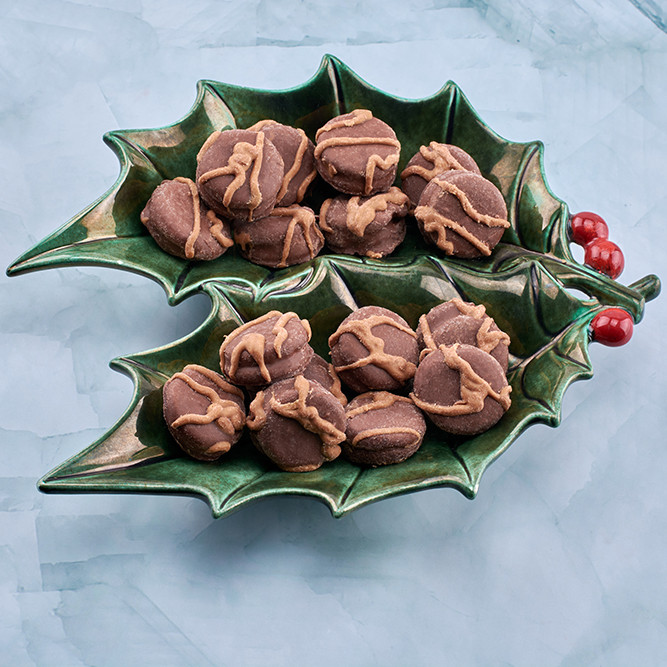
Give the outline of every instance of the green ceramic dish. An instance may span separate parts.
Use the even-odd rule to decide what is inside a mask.
[[[213,307],[207,321],[189,336],[166,347],[114,360],[111,366],[131,376],[136,390],[126,413],[99,441],[47,474],[39,483],[44,492],[133,492],[193,494],[206,499],[218,518],[251,501],[275,494],[311,495],[326,503],[336,517],[381,498],[437,486],[451,486],[474,498],[483,472],[531,423],[559,424],[563,393],[572,381],[593,376],[588,353],[591,319],[608,306],[621,307],[639,323],[646,301],[659,294],[659,279],[651,275],[627,287],[575,261],[569,247],[567,206],[550,192],[543,174],[541,142],[513,143],[498,136],[482,122],[456,85],[450,82],[433,97],[417,100],[398,99],[371,87],[336,59],[326,55],[316,75],[302,86],[280,92],[248,89],[210,81],[199,82],[197,99],[191,111],[178,123],[159,129],[113,131],[104,136],[122,164],[118,180],[105,195],[17,260],[7,271],[11,274],[57,266],[100,265],[140,272],[162,284],[172,305],[198,290],[209,295]],[[161,415],[161,387],[168,377],[189,362],[217,368],[218,348],[224,335],[240,323],[273,309],[294,311],[311,320],[315,351],[327,355],[326,338],[353,308],[374,303],[399,312],[412,326],[433,305],[455,296],[482,304],[512,339],[509,378],[513,388],[511,409],[493,429],[473,438],[454,438],[431,427],[419,452],[403,464],[365,470],[340,459],[316,471],[303,474],[279,472],[260,456],[246,437],[218,464],[205,464],[185,457],[171,440]],[[154,188],[165,178],[194,175],[196,152],[211,131],[228,127],[246,127],[266,117],[302,128],[311,136],[327,119],[355,108],[368,108],[394,128],[403,146],[399,171],[421,145],[434,140],[458,145],[473,155],[484,175],[498,186],[506,199],[511,225],[489,259],[464,261],[441,257],[425,246],[415,229],[391,258],[375,260],[328,254],[296,267],[273,271],[248,263],[231,251],[218,260],[206,263],[187,262],[163,253],[141,226],[139,215]],[[316,187],[309,202],[316,210],[325,192]]]

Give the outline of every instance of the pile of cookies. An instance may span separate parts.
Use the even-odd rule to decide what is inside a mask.
[[[199,365],[189,365],[166,381],[163,390],[163,414],[170,433],[188,455],[204,461],[214,461],[231,449],[246,426],[256,447],[280,469],[291,472],[309,472],[342,455],[358,465],[377,466],[402,462],[418,450],[426,432],[426,418],[445,432],[464,436],[480,434],[498,422],[510,406],[510,388],[506,377],[509,341],[482,306],[455,299],[438,305],[422,316],[415,332],[399,314],[378,306],[365,306],[351,313],[328,338],[331,364],[316,354],[310,345],[310,323],[292,312],[272,311],[233,330],[220,345],[220,373]],[[250,399],[247,411],[244,397]]]
[[[420,148],[401,173],[401,188],[394,186],[402,146],[392,128],[366,109],[357,109],[329,120],[316,132],[313,143],[303,130],[266,119],[249,128],[213,131],[198,153],[195,181],[182,176],[162,182],[155,190],[141,214],[141,220],[160,247],[168,253],[190,260],[214,260],[235,243],[240,254],[251,262],[273,268],[283,268],[313,259],[326,246],[331,252],[381,258],[391,254],[406,237],[406,216],[413,215],[424,240],[449,255],[470,258],[489,255],[509,225],[505,202],[499,190],[483,176],[473,158],[457,146],[434,142]],[[303,204],[307,191],[318,175],[335,191],[321,206],[318,214]]]

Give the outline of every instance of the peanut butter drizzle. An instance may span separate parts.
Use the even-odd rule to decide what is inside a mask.
[[[367,226],[372,223],[378,212],[385,211],[391,203],[401,206],[408,203],[408,197],[399,188],[392,186],[387,192],[378,194],[372,197],[359,206],[360,196],[352,196],[347,203],[346,216],[346,224],[348,229],[358,237],[363,237]]]
[[[224,391],[243,398],[242,392],[236,387],[226,382],[216,373],[202,366],[192,364],[185,367],[183,371],[173,375],[171,379],[178,379],[184,382],[195,392],[207,398],[210,402],[205,414],[189,413],[182,415],[172,422],[172,429],[187,425],[206,425],[215,421],[223,433],[229,437],[228,441],[222,440],[211,445],[206,451],[210,453],[220,452],[224,453],[230,449],[232,436],[244,425],[244,414],[238,404],[231,400],[223,398],[213,389],[196,381],[184,372],[189,369],[194,370],[203,375]]]
[[[347,419],[350,419],[361,414],[364,414],[370,411],[384,409],[390,407],[398,402],[404,402],[414,405],[413,401],[410,398],[393,394],[389,392],[380,391],[373,393],[371,401],[346,412]],[[415,429],[405,426],[396,426],[392,427],[379,427],[366,429],[358,433],[350,443],[353,447],[361,441],[377,435],[408,434],[414,436],[415,440],[404,447],[410,447],[416,445],[421,441],[423,434]]]
[[[489,256],[491,253],[489,246],[468,230],[459,223],[442,215],[429,206],[419,206],[415,209],[414,214],[422,223],[426,232],[437,234],[436,245],[448,254],[452,254],[454,250],[454,243],[446,239],[446,230],[449,229],[456,233],[476,248],[482,255]]]
[[[272,378],[265,362],[265,336],[259,333],[251,333],[246,334],[236,347],[233,349],[230,361],[230,367],[227,374],[233,378],[238,370],[241,355],[245,351],[251,356],[259,368],[261,376],[267,383],[271,382]]]
[[[460,399],[450,406],[445,406],[427,402],[420,399],[412,392],[410,396],[416,405],[427,412],[447,416],[459,416],[480,413],[484,407],[484,399],[488,396],[499,403],[506,412],[511,404],[510,394],[512,390],[510,385],[504,386],[499,393],[494,391],[489,382],[480,377],[473,369],[469,363],[460,357],[457,351],[459,344],[449,346],[441,345],[437,348],[442,352],[444,363],[450,368],[460,372]]]
[[[186,241],[184,248],[185,255],[187,259],[192,259],[195,254],[194,247],[201,233],[200,199],[196,184],[190,179],[185,177],[177,176],[174,181],[186,184],[189,188],[193,205],[193,228]],[[209,222],[210,230],[212,236],[222,247],[227,248],[234,244],[231,240],[222,234],[223,224],[213,211],[209,210],[206,215]]]
[[[423,224],[426,231],[430,233],[434,231],[437,235],[437,245],[447,253],[453,253],[454,244],[446,239],[446,229],[450,229],[470,243],[483,254],[487,256],[491,254],[491,249],[482,241],[459,223],[439,213],[432,206],[418,206],[415,210],[415,215]],[[477,223],[490,227],[500,227],[507,228],[511,225],[508,220],[480,213],[472,205],[465,192],[452,183],[439,179],[432,180],[444,191],[456,197],[466,214]]]
[[[193,228],[186,241],[184,248],[186,258],[191,259],[194,257],[194,246],[200,234],[201,228],[200,208],[199,195],[195,184],[191,179],[179,176],[177,176],[174,181],[187,185],[190,191],[193,207]]]
[[[251,195],[248,204],[248,219],[252,220],[252,212],[262,203],[262,195],[259,186],[259,173],[261,169],[265,136],[262,132],[258,132],[256,141],[254,145],[244,141],[238,142],[235,146],[226,166],[213,169],[206,172],[199,177],[198,182],[199,186],[216,177],[231,174],[235,175],[232,182],[226,187],[222,203],[228,210],[232,197],[245,182],[247,178],[247,173],[251,166],[249,181]],[[204,151],[205,144],[212,144],[210,136],[202,148],[200,154]]]
[[[476,344],[478,348],[486,352],[491,353],[502,341],[508,345],[511,341],[509,335],[499,329],[494,331],[489,329],[494,323],[493,319],[486,314],[485,306],[482,304],[476,305],[467,303],[458,298],[454,298],[449,301],[459,310],[462,315],[471,317],[482,321],[476,335]],[[420,354],[420,360],[429,353],[437,348],[426,314],[419,318],[420,327],[424,343],[424,348]]]
[[[454,298],[449,301],[457,308],[461,314],[469,316],[475,319],[483,319],[487,317],[485,307],[482,303],[477,305],[464,302],[461,298]]]
[[[332,137],[317,144],[315,148],[315,157],[318,157],[322,152],[328,148],[336,146],[371,145],[390,145],[400,150],[400,142],[390,137]],[[398,163],[399,157],[399,153],[394,153],[384,158],[377,154],[373,154],[368,158],[365,170],[365,185],[364,194],[369,194],[372,189],[372,183],[376,167],[383,169],[387,169]]]
[[[402,448],[409,448],[419,443],[422,438],[422,434],[415,429],[408,427],[377,427],[379,428],[367,429],[356,435],[350,444],[355,447],[360,441],[379,435],[405,434],[414,436],[414,441],[402,446]]]
[[[259,390],[249,406],[249,410],[246,425],[249,430],[256,431],[260,430],[266,424],[266,413],[264,409],[264,401],[265,391]]]
[[[307,189],[317,176],[317,171],[315,167],[313,167],[312,171],[304,178],[296,193],[296,201],[301,202],[305,196],[306,191]]]
[[[499,329],[494,331],[490,330],[490,327],[493,323],[493,319],[489,317],[483,321],[476,335],[477,346],[482,350],[489,353],[493,351],[501,342],[505,343],[509,346],[511,340],[508,334]]]
[[[227,336],[220,347],[220,353],[221,366],[226,374],[233,377],[237,372],[241,355],[245,351],[251,356],[259,368],[263,379],[268,383],[272,380],[270,373],[265,362],[265,352],[266,338],[263,334],[254,332],[247,333],[248,329],[277,316],[277,320],[272,329],[271,333],[275,336],[273,346],[278,358],[282,358],[282,344],[288,336],[286,325],[293,318],[298,318],[297,314],[293,312],[282,313],[274,310],[267,313],[238,327]],[[228,370],[225,370],[225,364],[224,355],[229,343],[240,335],[244,335],[242,339],[235,347],[232,352]],[[310,340],[312,333],[308,320],[299,320],[306,331],[308,340]]]
[[[257,132],[262,131],[265,127],[273,125],[279,125],[279,123],[272,119],[264,119],[257,122],[251,126],[246,129]]]
[[[325,459],[331,460],[339,455],[340,451],[338,444],[345,439],[345,434],[339,430],[330,422],[322,418],[315,407],[306,405],[306,401],[310,388],[308,380],[303,375],[299,375],[294,378],[294,386],[297,391],[297,399],[290,403],[282,404],[272,396],[269,402],[272,410],[279,415],[296,420],[306,429],[320,436],[323,444],[322,454]],[[249,406],[249,414],[246,424],[250,430],[257,431],[261,430],[266,424],[267,416],[264,405],[266,391],[259,391]]]
[[[350,370],[372,364],[382,369],[398,382],[404,382],[415,375],[416,365],[401,357],[384,353],[384,340],[374,335],[371,330],[378,325],[387,324],[415,338],[415,332],[388,316],[376,314],[362,320],[352,320],[342,324],[338,329],[329,339],[330,348],[344,333],[352,333],[368,351],[368,355],[350,364],[339,366],[334,366],[336,372]]]
[[[345,406],[347,403],[347,398],[343,392],[341,382],[336,372],[334,367],[332,363],[327,362],[328,369],[328,373],[332,381],[332,385],[328,390]]]
[[[311,260],[315,255],[315,250],[312,242],[311,233],[322,236],[320,231],[315,224],[315,217],[312,212],[295,204],[288,207],[275,208],[271,215],[282,217],[291,217],[284,239],[280,263],[277,264],[277,268],[282,268],[287,266],[288,259],[296,226],[301,227],[304,240],[305,240]]]
[[[419,319],[419,323],[420,329],[424,343],[424,348],[421,350],[419,360],[420,361],[429,353],[435,350],[437,346],[433,337],[431,329],[427,319],[426,314],[422,314]]]
[[[300,135],[301,140],[293,163],[289,170],[287,170],[283,179],[281,187],[277,196],[277,201],[280,201],[285,195],[292,181],[300,170],[303,163],[303,158],[308,147],[308,138],[302,129],[296,128]],[[308,180],[302,183],[297,193],[297,201],[301,201],[309,184],[315,178],[316,170],[314,167],[307,177]]]
[[[206,216],[209,221],[210,227],[210,232],[212,236],[223,248],[230,248],[234,243],[232,239],[224,235],[222,231],[223,229],[223,221],[217,217],[215,213],[211,210],[207,210]]]
[[[221,134],[221,131],[216,130],[210,134],[203,144],[198,152],[195,160],[199,163],[201,157],[210,147],[218,138]]]
[[[319,218],[319,224],[320,228],[326,232],[332,232],[333,230],[330,226],[326,221],[326,217],[329,209],[333,201],[334,200],[330,198],[325,200],[322,204],[320,209]]]
[[[477,222],[485,225],[489,227],[500,227],[507,228],[511,225],[507,219],[493,216],[481,213],[475,209],[465,192],[452,183],[448,181],[437,178],[434,182],[444,191],[456,197],[459,201],[462,207],[468,216]]]
[[[292,181],[301,169],[303,163],[303,159],[308,147],[308,137],[302,129],[298,128],[290,128],[296,130],[300,136],[300,143],[290,170],[286,170],[281,186],[277,196],[277,201],[280,202],[285,195]],[[317,172],[314,166],[312,171],[305,177],[298,189],[296,195],[296,201],[300,202],[305,195],[305,191],[316,176]],[[257,122],[247,129],[254,131],[261,131],[266,127],[273,125],[280,125],[277,121],[270,119],[266,119]]]
[[[279,359],[282,358],[282,344],[288,338],[288,333],[286,329],[286,325],[290,319],[299,317],[293,312],[288,312],[280,315],[272,330],[275,337],[274,344],[274,349]]]
[[[330,120],[323,126],[317,130],[315,137],[316,141],[318,141],[320,136],[323,132],[326,132],[343,127],[350,127],[364,123],[371,119],[373,116],[371,111],[366,109],[356,109],[348,114]]]
[[[392,406],[397,402],[404,402],[413,404],[413,401],[407,397],[394,394],[384,391],[377,391],[372,393],[371,401],[365,403],[353,409],[346,411],[346,417],[351,418],[370,411],[384,409]]]
[[[275,414],[298,421],[305,429],[318,435],[323,442],[322,455],[327,460],[331,460],[340,454],[339,443],[345,440],[345,434],[331,422],[322,417],[316,407],[307,404],[307,399],[310,392],[310,382],[302,375],[297,375],[294,379],[294,387],[297,391],[297,397],[294,401],[287,403],[281,403],[272,395],[268,403]]]
[[[399,156],[397,153],[390,155],[384,159],[379,155],[375,154],[370,157],[368,161],[366,171],[365,194],[369,194],[372,190],[372,185],[375,169],[376,167],[385,170],[397,164],[399,160]],[[396,139],[396,145],[400,150],[400,144]]]
[[[364,145],[375,144],[393,146],[400,149],[400,141],[391,137],[346,137],[332,137],[319,142],[316,146],[314,151],[315,157],[319,157],[322,152],[328,148],[334,146]],[[391,159],[393,164],[398,163],[398,155],[394,154],[389,156],[387,160]],[[370,156],[373,157],[380,157],[378,156]]]
[[[252,239],[247,232],[241,232],[239,233],[235,233],[234,238],[236,243],[240,246],[243,251],[246,251],[252,243]]]
[[[332,119],[317,131],[316,136],[317,144],[313,155],[317,158],[328,148],[339,146],[374,145],[387,145],[392,146],[400,152],[400,143],[397,139],[390,137],[331,137],[319,142],[319,138],[323,132],[328,132],[343,127],[350,127],[362,124],[373,118],[372,113],[368,110],[356,109],[344,118]],[[395,152],[384,158],[377,154],[370,155],[367,161],[365,171],[365,185],[364,194],[369,194],[372,190],[372,183],[376,167],[387,170],[399,162],[399,153]]]
[[[408,166],[403,170],[400,176],[402,180],[411,175],[417,175],[428,181],[447,170],[453,170],[468,171],[454,156],[446,145],[433,141],[428,146],[422,145],[419,150],[424,159],[433,165],[431,169],[416,164]]]

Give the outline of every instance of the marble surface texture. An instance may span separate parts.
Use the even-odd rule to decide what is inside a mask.
[[[101,435],[119,418],[131,397],[131,382],[107,367],[113,357],[161,346],[191,331],[209,311],[204,295],[170,308],[160,287],[144,278],[106,269],[71,268],[0,278],[0,343],[4,368],[0,392],[0,663],[19,666],[390,665],[626,666],[667,664],[667,398],[663,341],[667,318],[667,296],[651,302],[629,345],[617,349],[591,345],[594,379],[573,385],[566,395],[560,427],[532,426],[486,473],[474,502],[449,489],[430,490],[373,504],[337,521],[313,499],[274,497],[216,522],[205,504],[196,499],[129,495],[41,495],[35,481]],[[165,125],[183,116],[194,102],[196,80],[207,78],[262,88],[284,88],[306,81],[326,53],[333,53],[374,86],[403,97],[426,97],[454,79],[490,126],[513,141],[543,140],[548,184],[574,210],[593,210],[605,217],[626,258],[624,285],[652,272],[667,278],[665,215],[667,200],[667,4],[662,0],[449,0],[229,1],[85,0],[0,0],[0,256],[3,267],[108,189],[118,174],[117,160],[100,139],[106,130]]]

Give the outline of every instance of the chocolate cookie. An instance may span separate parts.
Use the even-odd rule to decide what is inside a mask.
[[[500,240],[508,225],[506,204],[501,193],[490,181],[475,173],[462,171],[450,171],[433,178],[424,189],[415,212],[420,230],[426,241],[435,245],[449,255],[470,258],[490,255],[492,250]]]
[[[506,372],[508,365],[508,352],[510,337],[499,328],[491,317],[486,312],[484,305],[477,305],[455,298],[447,302],[439,304],[420,317],[419,324],[416,331],[422,358],[442,344],[449,346],[458,343],[476,346],[494,357]]]
[[[233,220],[255,220],[266,216],[275,205],[284,175],[284,163],[278,151],[263,133],[244,130],[225,130],[212,133],[201,148],[197,157],[196,183],[202,198],[216,212]]]
[[[303,370],[309,362],[314,352],[308,343],[311,336],[310,326],[307,320],[301,320],[296,313],[288,312],[271,311],[264,315],[248,322],[233,330],[225,339],[220,348],[220,363],[223,374],[233,383],[246,387],[259,387],[278,380],[295,375]]]
[[[502,367],[491,355],[473,346],[456,344],[451,346],[440,345],[437,349],[429,353],[420,363],[414,378],[413,391],[410,395],[416,405],[423,410],[437,427],[449,433],[461,435],[474,435],[485,431],[498,422],[510,405],[510,394],[511,390]]]
[[[242,256],[254,263],[273,268],[281,268],[305,262],[315,257],[324,246],[324,238],[316,222],[313,210],[295,204],[291,206],[274,208],[268,216],[258,221],[244,222],[234,222],[234,239]]]
[[[339,400],[317,382],[308,380],[302,374],[270,385],[266,390],[258,392],[250,406],[247,424],[255,445],[281,469],[290,472],[305,472],[317,469],[325,462],[333,460],[339,456],[341,450],[339,445],[345,438],[345,411]]]
[[[172,255],[190,260],[211,260],[221,256],[232,244],[230,226],[228,222],[220,219],[201,201],[195,183],[189,178],[177,177],[172,180],[165,180],[155,189],[140,216],[142,222],[161,249]]]
[[[314,159],[314,145],[302,130],[266,119],[261,121],[247,129],[254,131],[261,131],[274,145],[283,159],[285,172],[277,198],[276,206],[288,206],[302,201],[309,186],[317,175]]]
[[[340,196],[325,200],[322,205],[319,217],[319,225],[324,234],[327,244],[332,251],[339,253],[380,258],[390,254],[404,239],[406,232],[405,217],[408,211],[408,198],[398,187],[391,187],[387,192],[368,197],[350,196]]]
[[[240,437],[245,421],[245,410],[242,390],[226,382],[219,374],[203,366],[192,364],[172,376],[163,386],[163,415],[169,431],[181,448],[191,457],[205,461],[214,461],[227,452]]]
[[[302,373],[306,379],[320,383],[326,389],[336,396],[344,407],[347,403],[347,398],[342,391],[341,383],[332,364],[328,362],[317,354],[313,354],[311,360]]]
[[[314,155],[317,169],[322,178],[339,191],[353,195],[369,195],[388,190],[394,181],[400,154],[400,143],[391,127],[379,119],[374,118],[371,111],[364,109],[357,109],[351,112],[336,117],[330,120],[317,131]]]
[[[346,409],[346,440],[342,445],[343,455],[353,463],[372,466],[377,466],[398,463],[407,459],[419,449],[426,431],[426,424],[422,413],[409,398],[385,392],[367,392],[352,399]]]
[[[358,393],[374,390],[394,391],[404,386],[414,376],[419,352],[415,333],[403,318],[388,309],[376,306],[366,306],[355,311],[348,316],[329,339],[332,361],[336,372],[344,383]]]
[[[470,171],[482,175],[473,158],[462,149],[456,146],[432,141],[428,146],[422,145],[419,150],[410,160],[401,174],[401,187],[403,191],[409,198],[413,207],[417,206],[421,195],[428,182],[436,176],[450,170]]]

